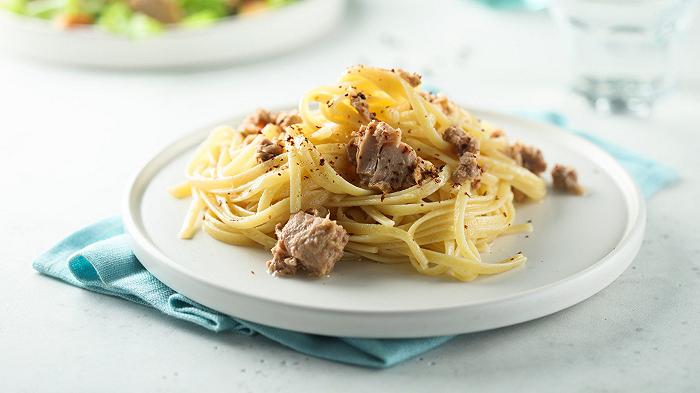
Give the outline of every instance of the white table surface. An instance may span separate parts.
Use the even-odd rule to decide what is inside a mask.
[[[596,115],[564,88],[565,70],[555,28],[544,14],[497,13],[466,2],[414,2],[351,2],[345,23],[334,33],[297,53],[235,67],[201,71],[122,73],[53,67],[0,53],[0,166],[3,170],[0,199],[0,392],[263,391],[321,391],[353,386],[358,391],[496,391],[580,392],[635,391],[691,392],[700,389],[700,241],[696,209],[700,194],[700,72],[700,29],[696,24],[686,45],[687,56],[681,68],[680,91],[659,103],[653,119],[641,120]],[[572,123],[677,167],[684,180],[650,200],[647,236],[637,260],[615,283],[589,300],[554,315],[512,327],[458,337],[440,348],[389,370],[369,370],[307,357],[261,338],[212,333],[138,305],[71,287],[33,272],[31,260],[67,234],[83,225],[118,213],[124,183],[137,166],[165,143],[192,129],[258,106],[293,102],[307,87],[333,82],[345,67],[359,62],[387,66],[401,66],[424,73],[426,81],[466,104],[499,110],[556,109],[567,115]]]

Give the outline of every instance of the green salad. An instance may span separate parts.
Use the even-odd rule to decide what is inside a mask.
[[[170,25],[176,25],[187,28],[194,28],[207,26],[226,16],[252,14],[262,12],[289,4],[296,0],[0,0],[0,8],[18,14],[53,21],[59,28],[68,29],[86,25],[94,25],[109,32],[133,38],[146,37],[161,33]]]

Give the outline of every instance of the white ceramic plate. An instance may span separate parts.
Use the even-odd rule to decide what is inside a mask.
[[[167,147],[144,166],[129,186],[123,213],[126,228],[133,238],[134,252],[150,272],[173,289],[213,309],[251,321],[297,331],[338,336],[399,338],[465,333],[510,325],[548,315],[582,301],[606,287],[624,271],[636,255],[643,239],[646,213],[643,199],[632,180],[614,159],[592,144],[557,127],[490,112],[474,111],[476,115],[504,128],[510,136],[541,147],[550,163],[563,163],[575,166],[588,192],[584,198],[551,193],[543,202],[519,206],[517,221],[532,220],[536,230],[531,234],[506,237],[497,240],[486,260],[492,262],[521,250],[530,259],[526,265],[499,275],[479,278],[469,283],[419,275],[407,264],[403,266],[347,261],[338,264],[331,277],[321,279],[272,277],[266,273],[265,262],[270,256],[269,250],[233,246],[218,242],[202,232],[189,242],[176,237],[189,201],[173,199],[166,191],[167,187],[182,181],[184,168],[194,147],[204,139],[210,128],[190,134]],[[238,124],[239,118],[229,124]]]
[[[344,6],[344,0],[303,0],[275,10],[254,15],[232,17],[201,29],[174,29],[158,36],[137,40],[133,40],[105,32],[93,27],[88,27],[67,31],[58,30],[49,22],[34,18],[22,17],[0,10],[0,45],[22,55],[40,60],[71,65],[119,69],[178,68],[247,61],[285,52],[303,45],[329,31],[336,25],[342,14]]]

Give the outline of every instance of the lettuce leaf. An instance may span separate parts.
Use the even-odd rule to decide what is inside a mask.
[[[296,1],[294,0],[266,0],[267,5],[273,8],[281,7],[292,3]]]
[[[187,16],[182,19],[179,24],[183,27],[188,28],[196,28],[205,27],[210,25],[222,18],[218,13],[208,10],[203,10]]]
[[[215,16],[219,18],[229,15],[229,8],[226,0],[180,0],[180,4],[185,13],[186,16],[195,15],[206,11],[211,16]]]
[[[143,14],[133,12],[125,2],[113,2],[106,6],[97,20],[96,25],[110,32],[136,39],[154,35],[164,31],[164,25],[158,21]]]
[[[27,0],[0,0],[0,9],[4,9],[11,12],[18,14],[26,14],[26,10]]]

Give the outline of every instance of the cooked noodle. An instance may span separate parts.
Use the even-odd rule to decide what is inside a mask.
[[[186,182],[170,190],[176,198],[193,197],[180,234],[183,239],[193,236],[198,226],[214,238],[230,244],[271,248],[276,242],[274,228],[277,223],[284,223],[296,211],[314,208],[324,215],[328,214],[350,234],[345,252],[381,263],[410,263],[418,272],[429,275],[448,275],[467,282],[481,275],[504,272],[524,263],[527,259],[520,253],[499,263],[484,263],[480,253],[488,250],[490,244],[501,235],[532,230],[530,224],[515,224],[516,212],[513,202],[513,187],[535,201],[545,196],[546,188],[543,179],[521,166],[508,156],[509,141],[492,126],[453,104],[447,111],[392,70],[357,66],[348,70],[336,85],[319,87],[303,95],[298,110],[303,122],[283,128],[273,125],[266,126],[259,135],[247,136],[229,127],[216,128],[196,151],[186,170]],[[348,91],[361,91],[374,118],[402,131],[402,140],[437,168],[435,177],[405,189],[385,194],[353,184],[345,174],[347,160],[346,145],[352,136],[367,119],[350,102]],[[460,160],[452,145],[443,140],[442,134],[448,126],[457,126],[479,142],[478,164],[483,172],[479,183],[452,184],[451,176]],[[284,152],[267,161],[256,160],[256,147],[262,138],[276,138],[284,143]]]

